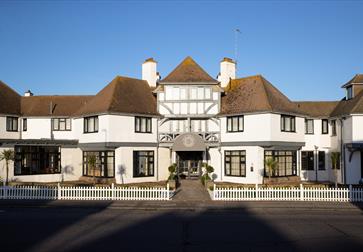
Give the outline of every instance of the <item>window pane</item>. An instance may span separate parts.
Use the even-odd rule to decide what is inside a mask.
[[[233,117],[232,120],[232,131],[237,131],[238,127],[238,117]]]
[[[67,130],[71,130],[71,119],[67,118],[69,119],[66,119],[66,128]]]
[[[239,117],[238,120],[239,118],[239,126],[238,131],[243,131],[243,117]]]
[[[191,88],[190,89],[190,99],[197,99],[197,88],[193,87]]]
[[[98,117],[94,117],[95,122],[95,126],[94,131],[98,131],[98,124],[99,120],[98,122]]]
[[[205,88],[205,99],[211,99],[211,88]]]
[[[204,88],[200,87],[199,86],[197,90],[198,94],[197,92],[197,98],[200,99],[204,99]]]
[[[228,132],[232,131],[232,118],[227,118],[227,131],[230,131]]]
[[[93,132],[95,128],[95,124],[94,126],[95,121],[94,118],[89,118],[88,123],[88,132]]]
[[[59,119],[59,130],[60,130],[64,131],[66,128],[65,119]]]
[[[151,118],[147,118],[147,127],[146,132],[151,132]]]
[[[187,99],[186,94],[187,89],[185,88],[181,88],[180,91],[180,99],[184,100]]]
[[[136,132],[140,132],[140,118],[136,117],[135,120],[135,130]]]
[[[291,131],[291,125],[290,118],[286,117],[285,117],[284,121],[285,119],[285,131]]]

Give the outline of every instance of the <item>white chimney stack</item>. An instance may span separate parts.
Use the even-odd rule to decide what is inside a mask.
[[[157,62],[152,58],[148,58],[150,59],[146,59],[145,61],[142,65],[142,79],[147,81],[148,82],[150,87],[156,87],[157,82],[159,79],[159,77],[157,71]]]
[[[220,73],[218,76],[218,80],[221,84],[221,87],[226,87],[231,79],[235,79],[236,77],[236,63],[231,59],[226,57],[221,61],[220,66]]]
[[[25,92],[24,95],[26,97],[34,96],[33,95],[33,93],[29,90]]]

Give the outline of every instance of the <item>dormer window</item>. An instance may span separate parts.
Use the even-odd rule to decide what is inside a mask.
[[[346,89],[347,91],[347,100],[354,98],[353,97],[353,87],[351,86]]]

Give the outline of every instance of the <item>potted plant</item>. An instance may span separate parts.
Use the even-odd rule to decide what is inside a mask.
[[[273,158],[267,158],[265,162],[266,167],[267,167],[269,179],[271,179],[272,174],[274,174],[277,166],[278,165],[278,161]]]
[[[97,159],[96,155],[92,154],[88,156],[87,162],[89,167],[93,172],[93,183],[95,186],[96,182],[95,170],[96,168]]]
[[[14,151],[10,149],[6,150],[3,150],[0,154],[0,161],[5,160],[6,173],[5,184],[6,185],[8,185],[8,181],[9,167],[9,162],[14,160]]]
[[[204,173],[201,177],[201,181],[204,186],[208,187],[211,182],[213,182],[211,178],[211,173],[215,172],[214,171],[214,168],[206,163],[203,164],[204,169]]]
[[[177,177],[176,172],[177,165],[175,163],[171,165],[168,168],[169,173],[168,182],[170,187],[175,188],[176,188],[177,181]]]

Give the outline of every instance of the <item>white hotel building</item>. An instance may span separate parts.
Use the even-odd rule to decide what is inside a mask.
[[[157,73],[157,63],[151,58],[142,64],[142,80],[118,76],[99,92],[91,96],[35,96],[30,91],[21,96],[4,83],[0,82],[0,150],[14,149],[15,159],[10,168],[8,180],[22,182],[53,182],[85,180],[94,175],[102,182],[131,183],[167,180],[169,164],[177,163],[179,176],[188,178],[200,176],[203,161],[215,168],[213,178],[218,181],[252,184],[266,182],[268,173],[263,161],[272,156],[278,160],[278,167],[273,177],[288,181],[335,181],[330,157],[332,152],[341,152],[338,174],[338,183],[357,184],[363,176],[363,75],[357,75],[342,87],[346,89],[346,97],[339,101],[327,102],[292,102],[261,75],[240,78],[236,77],[234,62],[227,58],[221,60],[219,76],[215,80],[191,58],[187,58],[162,80]],[[93,171],[86,160],[92,154],[97,155],[97,169]],[[5,179],[5,161],[0,161],[0,176]]]

